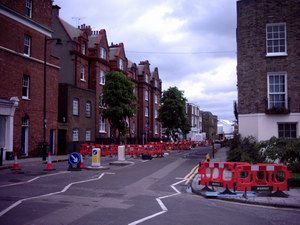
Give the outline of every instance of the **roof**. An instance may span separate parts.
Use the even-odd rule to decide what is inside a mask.
[[[80,29],[76,28],[59,17],[60,18],[58,18],[66,31],[68,35],[72,40],[77,37],[79,37],[82,33],[82,31]]]

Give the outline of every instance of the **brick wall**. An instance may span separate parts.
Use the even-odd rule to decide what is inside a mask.
[[[238,110],[239,114],[259,113],[264,113],[266,108],[267,90],[267,72],[287,72],[288,93],[290,108],[290,112],[300,112],[299,89],[300,91],[300,77],[299,79],[300,69],[299,59],[300,51],[300,19],[299,15],[300,9],[300,0],[242,0],[237,2],[237,48],[238,52],[237,56],[238,62],[237,70],[238,86]],[[287,50],[288,56],[276,57],[266,57],[266,23],[280,23],[282,22],[286,23],[287,37]]]

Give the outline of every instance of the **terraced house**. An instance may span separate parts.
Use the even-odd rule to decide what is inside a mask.
[[[53,38],[53,34],[51,26],[52,1],[48,0],[30,0],[18,1],[0,0],[0,72],[1,76],[0,89],[0,148],[3,148],[4,152],[3,158],[11,159],[13,151],[25,156],[29,155],[34,156],[39,154],[38,145],[43,142],[47,142],[52,151],[56,150],[57,119],[57,109],[58,93],[58,77],[60,68],[58,59],[51,50],[51,43],[55,43],[59,40]]]
[[[300,35],[300,0],[241,0],[237,2],[237,51],[238,109],[239,131],[242,136],[253,136],[260,140],[267,140],[273,136],[283,138],[294,138],[299,137],[300,133],[300,65],[299,61],[300,51],[300,43],[299,39]]]
[[[146,130],[149,138],[160,138],[160,124],[155,118],[155,111],[160,106],[161,84],[157,67],[152,74],[149,67],[147,71],[148,81],[139,78],[145,74],[140,74],[138,65],[128,60],[123,43],[109,45],[105,30],[92,30],[90,26],[84,25],[74,27],[58,16],[60,7],[52,4],[52,0],[24,0],[16,1],[0,0],[0,68],[1,72],[0,93],[0,146],[4,151],[4,158],[12,158],[13,152],[26,156],[36,156],[41,154],[42,143],[46,143],[47,147],[54,154],[66,154],[73,151],[78,151],[80,144],[85,142],[100,143],[108,143],[112,136],[109,123],[103,117],[103,111],[105,107],[102,96],[106,73],[113,70],[121,72],[133,81],[139,106],[136,115],[128,120],[129,133],[127,138],[129,142],[142,143]],[[147,86],[149,102],[146,110],[145,96],[140,95],[141,86]],[[144,118],[147,109],[149,114],[149,124],[139,116],[142,112]]]

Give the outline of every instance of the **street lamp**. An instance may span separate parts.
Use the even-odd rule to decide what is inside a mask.
[[[61,45],[62,43],[60,38],[49,38],[46,36],[45,35],[44,42],[44,84],[43,103],[43,143],[42,150],[43,160],[46,160],[46,146],[47,148],[46,141],[46,129],[47,125],[46,112],[46,95],[47,79],[47,44],[48,42],[56,40],[56,45]]]

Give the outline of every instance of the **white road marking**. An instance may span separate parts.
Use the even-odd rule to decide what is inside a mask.
[[[13,186],[20,185],[32,182],[36,180],[41,178],[46,177],[57,175],[68,173],[70,173],[70,171],[61,171],[61,172],[49,174],[35,177],[29,180],[22,182],[15,183],[11,184],[1,185],[0,188],[4,187],[8,187]]]
[[[12,205],[5,209],[0,212],[0,217],[2,216],[14,208],[22,203],[22,202],[35,199],[40,198],[46,197],[58,194],[66,192],[72,185],[77,184],[89,182],[99,180],[106,174],[113,174],[115,173],[104,172],[97,177],[92,179],[85,180],[74,182],[71,183],[67,185],[60,191],[46,194],[32,197],[27,198],[19,200],[16,202],[12,204]]]
[[[185,181],[186,179],[185,185],[187,185],[194,177],[197,173],[198,171],[199,165],[196,166],[192,169],[190,173],[185,176]]]
[[[157,198],[156,199],[156,200],[160,206],[162,210],[162,211],[156,213],[149,216],[143,218],[139,220],[132,222],[129,224],[127,225],[136,225],[160,215],[166,213],[168,210],[166,206],[164,204],[161,199],[163,199],[175,196],[181,194],[181,192],[175,187],[176,185],[185,181],[185,179],[182,180],[177,182],[169,186],[171,186],[171,187],[176,193],[169,195],[164,196]]]

